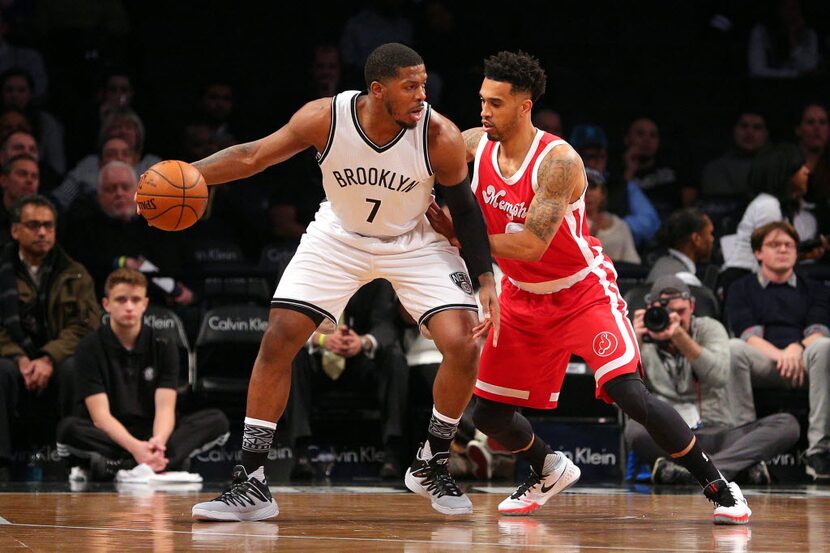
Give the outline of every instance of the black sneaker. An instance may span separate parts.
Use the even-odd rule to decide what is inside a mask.
[[[704,495],[714,504],[713,523],[717,525],[742,525],[748,523],[752,512],[738,485],[733,482],[727,482],[722,479],[708,483],[704,488]]]
[[[195,504],[192,509],[193,518],[199,520],[228,521],[255,521],[267,519],[277,516],[279,512],[277,504],[272,497],[264,476],[264,470],[261,466],[249,476],[242,465],[237,465],[234,470],[233,479],[227,491],[211,501]]]
[[[423,453],[423,444],[418,451],[415,459],[405,475],[405,483],[408,489],[431,500],[431,505],[435,510],[444,514],[466,514],[472,512],[472,504],[467,496],[460,491],[448,470],[449,452],[436,453],[429,459],[422,459]]]
[[[398,455],[394,451],[387,449],[384,458],[384,462],[379,472],[379,476],[381,479],[388,480],[398,479],[400,477],[402,470]]]
[[[89,460],[90,471],[93,481],[112,481],[120,469],[130,470],[136,466],[134,459],[110,459],[98,453],[93,453]]]
[[[806,473],[811,476],[814,480],[823,480],[830,479],[830,452],[822,452],[806,456],[805,462]]]
[[[652,482],[656,484],[691,484],[696,482],[694,478],[688,470],[664,457],[660,457],[654,462],[652,473]]]

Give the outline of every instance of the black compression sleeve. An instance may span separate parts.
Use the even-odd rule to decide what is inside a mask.
[[[476,279],[483,273],[492,272],[492,260],[490,252],[489,241],[483,216],[471,189],[469,177],[465,177],[463,181],[454,186],[441,186],[443,195],[451,214],[458,239],[461,245],[471,278]]]

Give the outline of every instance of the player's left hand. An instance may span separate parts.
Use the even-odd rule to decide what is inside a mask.
[[[483,313],[483,321],[478,325],[473,328],[473,339],[476,340],[480,337],[486,336],[492,326],[493,330],[493,346],[497,348],[500,329],[500,309],[495,285],[495,281],[492,273],[486,273],[479,276],[480,287],[479,292],[479,299]]]
[[[453,223],[449,216],[433,199],[427,210],[426,215],[429,222],[435,231],[447,238],[451,245],[460,249],[461,245],[456,235]]]

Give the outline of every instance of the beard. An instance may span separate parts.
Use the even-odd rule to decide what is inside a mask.
[[[387,101],[384,105],[385,108],[390,117],[401,127],[405,129],[413,129],[417,127],[417,122],[407,121],[403,121],[397,118],[396,114],[394,112],[391,104]]]

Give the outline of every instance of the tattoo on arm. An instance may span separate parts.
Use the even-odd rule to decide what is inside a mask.
[[[484,132],[481,128],[471,128],[463,131],[462,135],[464,140],[468,161],[471,161],[474,157],[482,136],[483,136]]]
[[[550,241],[558,229],[568,208],[575,181],[582,175],[580,160],[574,158],[577,154],[573,152],[558,156],[552,151],[541,163],[538,174],[538,189],[530,206],[524,227],[546,243]]]

